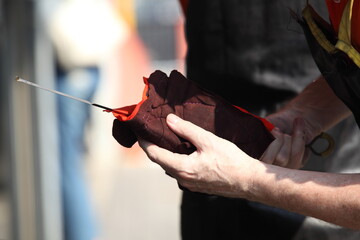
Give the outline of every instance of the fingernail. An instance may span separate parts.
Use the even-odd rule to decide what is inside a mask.
[[[177,116],[173,114],[169,114],[167,117],[167,122],[172,124],[176,124],[179,120],[179,116],[178,118]]]

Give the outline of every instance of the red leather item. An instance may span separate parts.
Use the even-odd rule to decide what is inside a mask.
[[[217,135],[234,143],[246,153],[255,158],[260,158],[263,153],[274,138],[270,132],[273,127],[273,125],[265,120],[241,110],[241,109],[232,105],[220,97],[210,93],[200,88],[193,82],[187,79],[175,69],[169,76],[159,70],[152,73],[149,79],[144,78],[145,88],[142,101],[136,105],[116,109],[112,112],[116,118],[113,124],[113,136],[120,144],[126,147],[130,147],[136,142],[138,137],[154,143],[173,152],[184,154],[189,154],[196,150],[190,142],[175,135],[168,127],[166,123],[166,115],[172,113],[201,127]]]

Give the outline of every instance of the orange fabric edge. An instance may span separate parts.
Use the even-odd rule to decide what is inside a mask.
[[[149,78],[143,77],[144,83],[145,83],[145,87],[143,91],[142,98],[142,99],[138,104],[134,105],[126,106],[121,108],[113,109],[113,111],[107,110],[104,111],[108,112],[112,112],[115,118],[116,117],[118,120],[123,121],[128,121],[134,118],[138,112],[141,106],[148,98],[147,94],[149,86],[148,79]]]

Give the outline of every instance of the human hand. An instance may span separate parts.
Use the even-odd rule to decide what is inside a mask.
[[[187,121],[185,121],[170,113],[166,119],[167,123],[171,130],[181,137],[186,139],[195,145],[197,150],[189,155],[185,155],[174,153],[141,139],[139,141],[140,145],[150,159],[161,166],[165,170],[167,174],[175,178],[179,184],[191,191],[220,195],[228,197],[246,197],[251,186],[252,179],[257,161],[246,154],[234,144],[211,133]]]
[[[301,168],[307,160],[309,155],[309,149],[306,149],[305,130],[305,124],[303,118],[296,118],[293,122],[293,129],[291,135],[283,132],[276,126],[271,132],[275,138],[275,139],[269,146],[260,159],[263,162],[270,164],[277,165],[283,167],[297,169]]]
[[[305,144],[308,144],[317,136],[324,130],[318,123],[315,119],[310,119],[303,117],[301,112],[296,109],[288,107],[282,110],[272,114],[265,118],[270,122],[284,134],[292,135],[295,131],[295,126],[300,124],[303,132],[304,132],[304,136]]]

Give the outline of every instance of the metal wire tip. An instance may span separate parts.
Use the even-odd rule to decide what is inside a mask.
[[[76,97],[59,91],[43,87],[35,83],[22,79],[18,76],[15,77],[16,81],[19,82],[44,90],[72,99],[78,101],[91,105],[97,107],[104,109],[111,112],[115,111],[116,113],[116,110],[104,106],[99,104],[93,103],[87,100]]]

